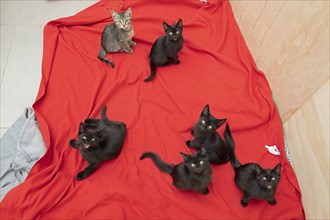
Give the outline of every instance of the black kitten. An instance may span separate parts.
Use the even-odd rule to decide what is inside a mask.
[[[241,165],[236,156],[234,152],[234,141],[230,131],[229,125],[227,123],[224,135],[228,149],[230,160],[235,171],[235,182],[239,189],[244,193],[240,203],[243,207],[247,206],[250,199],[254,199],[267,200],[271,205],[275,205],[276,201],[274,197],[280,179],[281,165],[280,163],[276,165],[276,167],[272,169],[264,169],[259,165],[255,163],[249,163]]]
[[[122,149],[124,142],[126,134],[126,125],[121,122],[117,122],[109,120],[106,115],[106,106],[103,106],[101,114],[101,119],[95,119],[89,118],[84,121],[84,123],[80,123],[79,131],[78,136],[78,140],[70,140],[69,144],[73,147],[79,150],[84,159],[88,161],[89,165],[82,171],[76,175],[77,180],[82,180],[86,178],[92,174],[103,161],[112,159],[118,156]]]
[[[151,50],[149,57],[150,61],[151,75],[143,81],[148,82],[152,80],[156,74],[156,70],[157,66],[164,66],[169,64],[172,62],[175,64],[179,64],[180,62],[178,58],[177,53],[182,49],[183,45],[183,41],[182,30],[183,28],[182,23],[182,19],[178,20],[177,24],[169,25],[165,22],[163,22],[163,25],[166,35],[158,38],[154,43]]]
[[[206,149],[209,160],[211,164],[223,164],[229,161],[229,158],[224,140],[221,137],[216,131],[227,119],[218,119],[211,115],[210,112],[209,105],[206,105],[203,110],[200,116],[199,120],[192,130],[192,135],[196,138],[190,142],[190,140],[186,141],[186,145],[191,148],[197,149],[197,150],[203,147]]]
[[[140,161],[148,157],[152,159],[157,167],[163,172],[171,175],[173,180],[173,185],[177,188],[181,190],[192,190],[198,192],[202,194],[208,194],[209,190],[208,186],[212,179],[212,170],[207,157],[206,152],[203,147],[201,150],[191,155],[183,154],[185,153],[180,152],[184,160],[183,162],[176,165],[172,164],[168,164],[163,161],[155,154],[151,152],[147,152],[143,154],[140,158]]]

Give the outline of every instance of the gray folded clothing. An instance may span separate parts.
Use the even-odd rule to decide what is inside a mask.
[[[46,147],[37,122],[35,116],[33,108],[26,108],[21,116],[17,120],[7,131],[0,140],[1,144],[0,165],[0,196],[1,194],[0,202],[7,193],[7,192],[24,181],[29,173],[32,167],[46,152]]]

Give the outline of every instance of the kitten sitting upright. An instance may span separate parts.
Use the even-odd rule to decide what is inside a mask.
[[[240,202],[243,207],[247,206],[250,199],[254,199],[267,200],[269,204],[274,205],[277,203],[274,197],[280,179],[281,167],[280,163],[276,165],[274,169],[264,169],[259,165],[255,163],[249,163],[241,165],[236,156],[234,152],[234,148],[235,144],[232,136],[230,130],[229,126],[227,123],[224,134],[226,142],[231,163],[234,169],[235,173],[235,183],[238,187],[244,194]]]
[[[169,25],[165,22],[163,22],[163,27],[165,31],[166,35],[158,38],[154,43],[151,49],[149,57],[150,62],[151,74],[149,77],[144,80],[144,82],[148,82],[152,80],[156,74],[156,70],[157,66],[163,66],[168,65],[172,62],[175,64],[179,64],[180,62],[178,58],[177,53],[182,49],[183,45],[183,39],[182,32],[183,28],[182,23],[182,19],[178,20],[177,24]]]
[[[180,190],[192,190],[198,192],[202,194],[208,194],[209,190],[208,186],[212,179],[212,169],[209,163],[207,157],[206,152],[203,147],[202,149],[192,155],[188,155],[181,152],[181,156],[183,157],[184,161],[176,165],[172,164],[168,164],[161,160],[158,155],[151,152],[147,152],[143,154],[139,159],[142,160],[147,157],[152,159],[155,164],[161,171],[166,173],[172,176],[173,181],[173,185]]]
[[[70,139],[69,145],[79,150],[83,158],[88,161],[89,165],[82,171],[77,174],[76,179],[78,180],[82,180],[86,178],[92,174],[103,161],[110,160],[118,156],[122,149],[124,142],[126,134],[126,125],[121,122],[117,122],[109,120],[106,115],[106,106],[103,106],[101,114],[101,119],[95,119],[89,118],[84,121],[84,123],[80,123],[79,131],[78,136],[78,140]]]
[[[114,68],[114,63],[106,58],[106,53],[111,53],[122,52],[131,53],[134,51],[129,47],[134,45],[135,47],[136,43],[132,41],[133,36],[134,32],[131,19],[132,19],[132,9],[129,7],[126,12],[120,12],[118,13],[112,10],[111,12],[114,22],[107,25],[103,31],[101,41],[101,46],[98,58],[102,61],[110,65]]]
[[[223,164],[229,161],[229,159],[226,146],[224,141],[221,137],[216,131],[227,119],[218,119],[211,115],[210,112],[209,105],[206,105],[203,110],[200,116],[199,120],[192,130],[192,135],[196,138],[190,142],[190,140],[186,141],[186,145],[190,148],[199,149],[203,146],[205,148],[210,162],[212,164]]]

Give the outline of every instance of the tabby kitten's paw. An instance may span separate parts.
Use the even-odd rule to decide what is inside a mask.
[[[136,46],[137,44],[137,43],[132,41],[128,43],[130,44],[128,45],[132,46]]]
[[[88,175],[83,171],[82,171],[78,173],[76,177],[77,180],[80,181],[88,177]]]
[[[275,199],[271,199],[273,200],[269,200],[268,203],[271,205],[276,205],[277,203]]]
[[[129,48],[130,49],[124,50],[124,51],[129,54],[133,53],[133,49]]]

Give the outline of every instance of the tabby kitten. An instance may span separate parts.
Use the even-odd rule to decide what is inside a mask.
[[[180,153],[184,160],[184,161],[176,165],[172,164],[168,164],[163,161],[155,154],[151,152],[147,152],[143,154],[139,159],[142,160],[147,157],[152,159],[155,164],[161,171],[166,173],[172,176],[173,185],[180,190],[192,190],[198,192],[202,194],[208,194],[209,190],[208,186],[212,179],[212,170],[207,157],[206,151],[202,147],[202,149],[192,155],[188,155],[181,152]]]
[[[250,199],[267,200],[269,204],[274,205],[277,203],[274,197],[280,179],[281,165],[280,163],[276,165],[273,169],[264,169],[259,165],[255,163],[249,163],[241,165],[236,156],[234,152],[234,141],[230,131],[229,125],[227,123],[224,135],[228,149],[230,160],[235,172],[235,182],[239,189],[244,193],[242,197],[240,202],[243,207],[247,206]]]
[[[148,82],[152,80],[156,74],[156,70],[157,66],[162,66],[169,65],[171,62],[175,64],[179,64],[180,62],[178,58],[177,53],[182,49],[183,45],[183,39],[182,32],[183,28],[182,23],[182,19],[178,20],[177,24],[169,25],[165,22],[163,22],[163,27],[165,31],[166,35],[158,38],[154,43],[151,49],[149,57],[150,62],[151,74],[149,77],[144,80],[144,82]]]
[[[227,119],[218,119],[211,115],[210,112],[209,105],[206,105],[202,111],[199,120],[192,130],[192,135],[196,138],[190,142],[190,140],[186,141],[186,145],[190,148],[197,149],[197,150],[203,147],[205,148],[210,162],[212,164],[222,164],[227,163],[229,159],[226,146],[224,141],[221,137],[216,131]]]
[[[111,12],[114,23],[108,24],[105,28],[102,34],[100,51],[98,57],[100,60],[110,65],[114,68],[114,63],[106,58],[106,53],[112,53],[121,52],[132,53],[133,49],[129,46],[134,46],[137,44],[132,41],[133,36],[134,32],[131,19],[132,19],[132,9],[129,7],[126,12],[120,12],[118,13],[112,10]]]
[[[101,119],[95,119],[89,118],[84,121],[84,123],[80,123],[79,131],[78,136],[78,140],[70,139],[69,145],[79,150],[83,158],[88,161],[89,165],[82,171],[77,174],[76,179],[81,180],[85,179],[93,173],[103,161],[110,160],[118,156],[122,149],[124,142],[126,134],[126,125],[123,123],[109,120],[106,115],[106,106],[103,106],[101,114]]]

